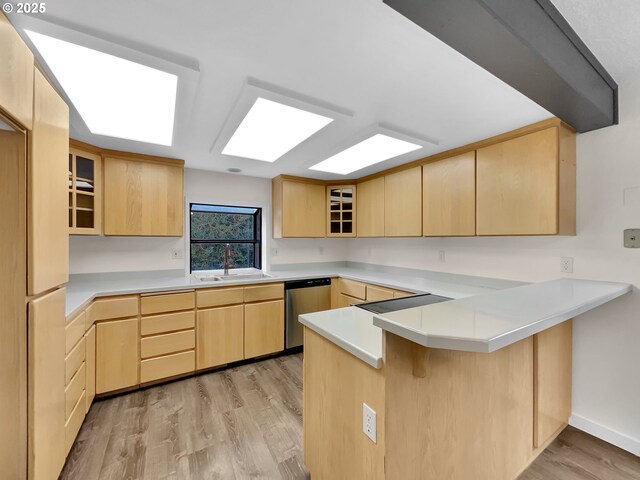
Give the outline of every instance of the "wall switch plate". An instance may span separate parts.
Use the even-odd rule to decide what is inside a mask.
[[[446,259],[445,252],[444,250],[440,250],[439,252],[438,250],[438,259],[439,263],[445,263]]]
[[[184,257],[184,253],[182,249],[172,249],[171,252],[171,258],[174,259],[183,259]]]
[[[573,257],[561,257],[560,262],[560,269],[561,273],[573,273]]]
[[[369,407],[366,403],[363,403],[363,433],[373,441],[373,443],[377,443],[377,419],[376,412]]]
[[[640,229],[625,229],[624,232],[624,248],[640,248]]]

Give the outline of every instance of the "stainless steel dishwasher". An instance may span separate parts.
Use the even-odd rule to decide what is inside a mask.
[[[285,282],[285,300],[286,304],[285,317],[285,342],[286,348],[290,348],[299,346],[303,344],[303,327],[298,320],[298,316],[302,314],[328,310],[331,308],[331,278],[317,278],[307,280],[291,281]]]

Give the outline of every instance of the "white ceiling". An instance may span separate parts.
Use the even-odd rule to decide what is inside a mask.
[[[350,177],[355,178],[523,126],[550,117],[548,112],[447,46],[378,0],[211,0],[203,2],[170,0],[89,2],[85,0],[58,0],[47,4],[47,15],[38,17],[132,49],[200,70],[192,97],[181,106],[183,114],[178,118],[172,148],[90,135],[72,126],[72,137],[105,147],[182,158],[188,167],[220,171],[237,166],[246,175],[272,177],[282,173],[328,179],[345,178],[307,169],[332,155],[350,139],[379,124],[424,138],[433,139],[438,143],[406,155],[353,173]],[[228,157],[210,150],[239,99],[248,77],[353,114],[344,115],[274,163]],[[98,72],[87,72],[88,82]],[[573,2],[557,0],[560,7]],[[596,0],[574,2],[596,4]]]
[[[640,75],[640,2],[636,0],[552,0],[554,4],[587,46],[614,79],[619,84],[631,77]]]

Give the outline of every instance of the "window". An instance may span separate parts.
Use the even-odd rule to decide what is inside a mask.
[[[226,244],[230,244],[231,250],[231,268],[261,268],[261,208],[195,204],[190,204],[190,258],[191,272],[202,270],[212,270],[224,268],[224,255]]]

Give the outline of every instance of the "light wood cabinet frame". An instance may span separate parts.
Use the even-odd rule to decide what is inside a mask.
[[[69,152],[72,170],[69,173],[69,205],[70,215],[69,234],[76,235],[101,235],[102,231],[103,215],[102,211],[103,203],[102,191],[103,187],[102,176],[102,159],[100,155],[79,149],[71,146]],[[78,176],[77,169],[77,158],[78,156],[93,162],[94,165],[93,192],[84,191],[77,188],[78,182],[78,178],[82,181],[90,179],[84,179]],[[93,215],[93,227],[83,227],[79,226],[77,221],[78,213],[83,211]],[[87,207],[79,204],[78,197],[85,196],[93,199],[93,207]]]
[[[326,212],[327,216],[326,225],[326,237],[355,237],[357,233],[357,191],[355,183],[350,185],[330,185],[326,187]],[[340,208],[336,210],[331,210],[332,202],[331,195],[332,191],[338,191],[340,196],[339,203]],[[345,203],[343,200],[345,191],[351,190],[351,209],[343,209]],[[332,232],[332,224],[337,224],[339,232]],[[343,230],[348,230],[345,226],[346,223],[351,224],[351,232],[346,232]],[[345,219],[345,214],[351,214],[351,219]],[[337,220],[333,218],[333,214],[337,214]]]

